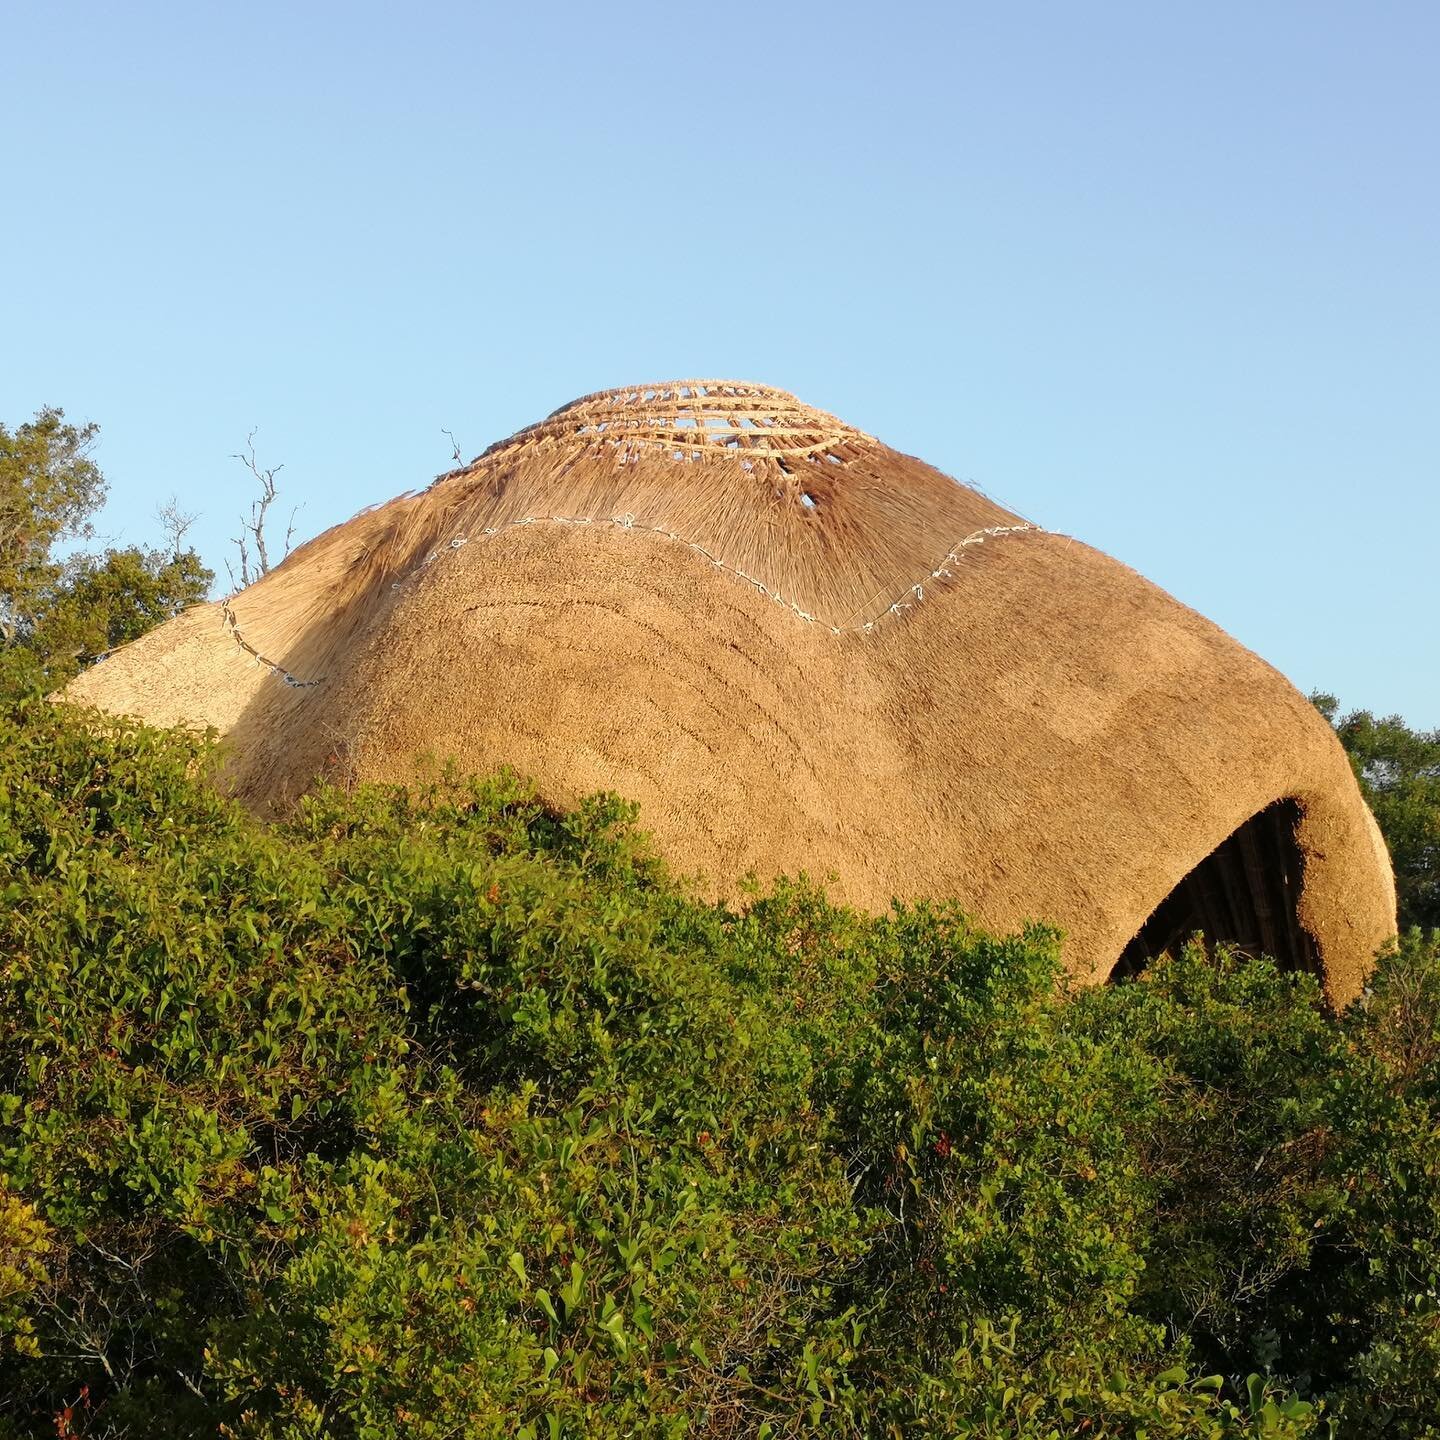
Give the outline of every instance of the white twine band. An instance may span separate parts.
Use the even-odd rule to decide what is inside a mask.
[[[610,525],[626,531],[639,531],[657,535],[693,551],[717,568],[737,577],[808,624],[819,625],[835,637],[852,633],[871,635],[879,621],[911,609],[926,598],[924,581],[912,583],[871,619],[851,624],[833,625],[818,619],[796,602],[744,570],[717,557],[702,545],[667,529],[637,521],[632,513],[604,517],[545,515],[528,516],[499,526],[486,527],[478,536],[457,536],[428,554],[410,573],[390,586],[396,591],[443,556],[468,544],[539,523],[569,526]],[[952,576],[951,565],[959,564],[964,550],[996,538],[1027,533],[1043,533],[1042,527],[1028,523],[980,528],[954,544],[927,578],[934,581]],[[245,639],[228,601],[222,604],[224,623],[239,647],[292,688],[303,689],[323,685],[324,677],[302,681],[279,664],[266,658]]]

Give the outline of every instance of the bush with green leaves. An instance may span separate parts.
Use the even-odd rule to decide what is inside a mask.
[[[860,916],[800,879],[722,906],[699,900],[652,856],[625,806],[603,796],[558,815],[511,777],[312,797],[283,825],[263,827],[207,783],[209,743],[25,699],[0,715],[0,1434],[303,1437],[960,1436],[1431,1436],[1439,1365],[1440,954],[1416,938],[1382,964],[1367,1000],[1339,1019],[1325,1014],[1314,983],[1261,964],[1183,956],[1122,987],[1067,994],[1051,932],[991,937],[943,904]]]

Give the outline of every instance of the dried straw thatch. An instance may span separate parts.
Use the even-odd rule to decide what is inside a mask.
[[[1357,993],[1374,949],[1394,930],[1394,889],[1384,846],[1328,725],[1281,676],[1212,625],[1113,559],[1032,525],[932,468],[774,389],[724,382],[682,382],[590,395],[484,453],[474,463],[323,534],[229,603],[196,608],[106,660],[71,686],[74,698],[163,723],[215,724],[229,739],[231,783],[252,805],[283,807],[323,773],[350,779],[404,779],[448,757],[473,770],[507,764],[534,777],[556,803],[606,788],[640,801],[643,821],[675,864],[731,888],[739,877],[809,870],[851,903],[881,908],[894,897],[955,896],[989,925],[1007,927],[1038,916],[1065,928],[1070,969],[1084,979],[1130,970],[1192,928],[1320,970],[1338,1002]]]

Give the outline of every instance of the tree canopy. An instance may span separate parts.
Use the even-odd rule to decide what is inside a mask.
[[[65,542],[93,539],[93,520],[107,496],[106,482],[92,455],[99,427],[67,423],[61,409],[48,406],[12,431],[0,423],[0,665],[9,684],[59,684],[106,651],[135,638],[207,595],[213,575],[193,549],[181,549],[178,542],[169,551],[137,545],[61,554]]]
[[[0,636],[11,642],[32,623],[46,589],[57,581],[61,568],[53,553],[57,542],[70,537],[89,537],[91,518],[106,498],[106,486],[100,470],[90,456],[99,428],[92,423],[81,427],[66,423],[61,409],[47,407],[11,432],[0,422]]]
[[[1395,869],[1400,927],[1440,928],[1440,729],[1427,732],[1411,728],[1398,716],[1379,718],[1364,709],[1341,714],[1335,696],[1317,693],[1313,700],[1335,727],[1368,802],[1387,841]]]

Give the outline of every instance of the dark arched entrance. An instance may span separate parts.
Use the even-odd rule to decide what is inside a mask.
[[[1211,943],[1226,943],[1250,955],[1269,954],[1285,968],[1320,972],[1319,955],[1314,941],[1299,922],[1297,908],[1302,886],[1302,857],[1295,837],[1301,811],[1293,799],[1274,802],[1241,825],[1177,884],[1132,938],[1111,972],[1112,981],[1138,974],[1154,958],[1183,944],[1198,931]]]

